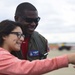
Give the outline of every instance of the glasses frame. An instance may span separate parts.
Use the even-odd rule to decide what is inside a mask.
[[[25,38],[25,35],[19,32],[12,32],[9,34],[13,34],[17,35],[17,36],[20,40],[21,37]]]
[[[30,18],[22,16],[21,17],[22,19],[29,23],[33,23],[32,22],[38,23],[40,21],[40,17],[34,18]]]

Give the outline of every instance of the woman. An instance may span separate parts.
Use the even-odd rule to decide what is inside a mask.
[[[69,54],[58,57],[52,59],[36,60],[35,60],[31,62],[27,60],[21,60],[11,54],[11,51],[19,51],[20,49],[21,44],[24,39],[24,36],[19,23],[16,23],[12,21],[8,20],[5,20],[1,22],[0,25],[0,75],[40,75],[51,71],[57,69],[65,67],[68,67],[68,64],[75,64],[75,54]]]

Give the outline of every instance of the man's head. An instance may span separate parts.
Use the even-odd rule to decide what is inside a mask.
[[[16,9],[15,16],[15,21],[22,23],[23,27],[23,30],[24,34],[28,35],[26,34],[32,34],[32,33],[35,29],[37,26],[40,19],[38,16],[38,12],[36,8],[35,9],[35,5],[34,7],[31,3],[25,2],[20,4],[19,4]]]

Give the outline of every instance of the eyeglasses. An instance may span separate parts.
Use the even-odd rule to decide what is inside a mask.
[[[26,22],[31,23],[33,22],[38,23],[40,21],[40,17],[34,18],[29,18],[21,16],[21,18],[25,20]]]
[[[26,36],[19,32],[12,32],[9,34],[13,34],[17,35],[17,36],[20,40],[21,37],[25,37]]]

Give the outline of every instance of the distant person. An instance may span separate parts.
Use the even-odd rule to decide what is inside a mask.
[[[13,52],[11,53],[21,59],[24,59],[32,61],[31,60],[41,59],[39,60],[47,58],[48,53],[49,49],[47,40],[40,34],[37,32],[35,30],[38,25],[39,20],[40,22],[40,17],[38,16],[38,12],[34,5],[31,5],[33,4],[26,2],[22,2],[24,3],[19,4],[16,9],[15,16],[16,17],[14,17],[16,22],[20,22],[21,23],[23,28],[23,32],[25,36],[24,40],[22,44],[21,49],[22,51],[17,52]]]
[[[68,54],[61,56],[51,59],[35,60],[31,62],[27,60],[23,60],[19,59],[10,53],[12,51],[19,51],[20,49],[20,47],[22,43],[23,40],[24,42],[24,38],[25,36],[23,34],[21,27],[19,23],[16,23],[12,21],[8,20],[5,20],[1,22],[0,25],[0,75],[41,75],[57,69],[66,67],[70,66],[67,64],[74,64],[75,66],[75,60],[74,56],[75,58],[75,53],[71,54]]]

